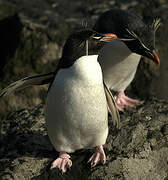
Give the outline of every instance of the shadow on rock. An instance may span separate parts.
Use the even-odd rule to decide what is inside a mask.
[[[57,169],[56,168],[51,170],[50,168],[53,160],[43,169],[41,170],[41,174],[38,176],[33,177],[31,180],[55,180],[53,179],[62,180],[72,180],[76,179],[87,180],[88,178],[91,174],[94,169],[91,169],[90,164],[87,163],[88,160],[91,155],[91,152],[89,151],[81,151],[71,154],[71,156],[73,164],[71,168],[65,173],[63,174]]]

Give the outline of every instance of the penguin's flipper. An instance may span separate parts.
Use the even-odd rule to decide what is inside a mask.
[[[118,128],[120,128],[120,116],[117,108],[116,105],[115,101],[111,92],[107,86],[105,82],[106,81],[103,81],[105,92],[107,101],[108,109],[109,113],[111,114],[114,125]]]
[[[5,88],[1,91],[0,92],[0,97],[6,96],[12,93],[13,92],[25,89],[25,88],[35,85],[40,85],[49,84],[53,79],[55,75],[55,72],[52,72],[50,73],[37,75],[26,77],[15,82],[11,84]]]

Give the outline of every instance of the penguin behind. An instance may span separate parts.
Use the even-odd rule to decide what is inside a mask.
[[[107,108],[107,102],[103,82],[102,72],[99,64],[97,61],[97,55],[88,55],[87,46],[87,42],[91,43],[95,41],[99,42],[104,41],[109,42],[117,38],[115,35],[105,35],[97,33],[94,30],[86,29],[75,32],[69,36],[64,46],[62,57],[59,62],[55,77],[49,89],[46,102],[46,120],[48,135],[55,149],[59,152],[59,156],[52,164],[51,168],[57,168],[63,172],[64,172],[73,165],[69,154],[79,149],[95,148],[95,152],[89,161],[93,167],[100,162],[104,164],[106,161],[106,157],[102,146],[105,144],[108,133],[108,123],[107,119],[108,115]]]
[[[101,46],[90,44],[88,48],[92,49],[92,54],[98,54],[98,60],[101,66],[103,72],[104,80],[106,81],[107,87],[116,92],[116,95],[114,96],[118,110],[122,111],[126,108],[134,107],[135,106],[141,104],[140,101],[127,97],[124,92],[129,85],[132,81],[135,75],[141,56],[144,56],[152,60],[159,65],[160,61],[158,56],[155,51],[155,33],[161,23],[158,19],[154,21],[152,25],[148,25],[143,22],[142,19],[134,14],[124,10],[117,9],[113,9],[103,13],[98,19],[93,29],[100,33],[108,33],[110,32],[116,34],[119,38],[103,46],[103,42],[99,45]],[[0,92],[0,98],[14,92],[31,86],[47,84],[52,82],[55,75],[55,71],[50,73],[27,77],[20,80],[11,84]]]
[[[140,17],[134,14],[124,10],[116,9],[112,9],[107,11],[100,15],[93,29],[100,33],[105,33],[110,32],[116,34],[118,37],[118,39],[109,43],[103,47],[99,53],[98,60],[101,66],[103,73],[103,75],[108,87],[112,90],[116,91],[115,97],[117,108],[122,111],[126,108],[133,107],[141,103],[138,101],[130,98],[126,96],[124,92],[128,86],[132,81],[135,75],[141,56],[145,56],[153,61],[157,64],[161,64],[159,58],[155,51],[155,33],[158,28],[160,24],[158,19],[154,21],[152,25],[148,25],[144,23]]]
[[[105,144],[108,132],[107,119],[107,107],[111,115],[114,124],[118,129],[120,119],[118,111],[116,107],[115,102],[111,93],[102,77],[102,72],[99,64],[97,61],[97,55],[89,55],[91,54],[88,50],[90,43],[98,44],[93,48],[100,49],[102,43],[110,42],[118,37],[113,34],[101,34],[89,29],[84,29],[71,34],[64,45],[62,57],[55,72],[31,76],[19,80],[11,84],[0,92],[0,97],[6,96],[16,91],[22,90],[28,87],[36,85],[41,85],[50,83],[46,104],[46,120],[49,138],[56,150],[60,152],[59,158],[54,161],[51,168],[57,167],[64,173],[68,167],[71,167],[72,163],[67,152],[73,152],[76,150],[84,148],[91,148],[95,147],[95,152],[89,161],[93,167],[100,162],[105,163],[106,157],[102,145]]]

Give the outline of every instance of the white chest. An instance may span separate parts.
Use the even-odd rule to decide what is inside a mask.
[[[80,84],[80,85],[85,84],[91,85],[93,84],[102,83],[102,72],[99,64],[97,61],[97,59],[98,55],[93,55],[89,56],[84,56],[77,60],[76,61],[70,68],[60,69],[54,81],[53,86],[56,82],[56,84],[64,84],[62,83],[67,82],[71,81],[71,83],[76,82]],[[73,85],[72,83],[71,85]]]
[[[139,63],[140,59],[141,56],[131,52],[123,42],[116,40],[115,40],[103,47],[99,54],[98,59],[102,69],[104,78],[107,84],[111,89],[116,90],[125,90],[125,89],[133,79]]]
[[[51,87],[47,97],[46,108],[46,119],[48,132],[50,139],[56,150],[61,151],[72,152],[78,149],[85,148],[93,147],[97,145],[104,144],[106,140],[108,130],[107,117],[107,107],[103,84],[102,79],[102,74],[100,66],[97,60],[97,56],[91,56],[87,57],[83,57],[77,60],[75,64],[71,67],[67,69],[61,69],[58,73]]]

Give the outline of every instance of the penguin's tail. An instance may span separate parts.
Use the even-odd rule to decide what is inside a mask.
[[[55,77],[55,72],[52,72],[50,73],[37,75],[26,77],[15,82],[11,84],[5,88],[1,91],[0,92],[0,97],[3,97],[8,95],[16,91],[22,90],[28,87],[35,85],[41,85],[48,84],[53,81],[54,75]]]

